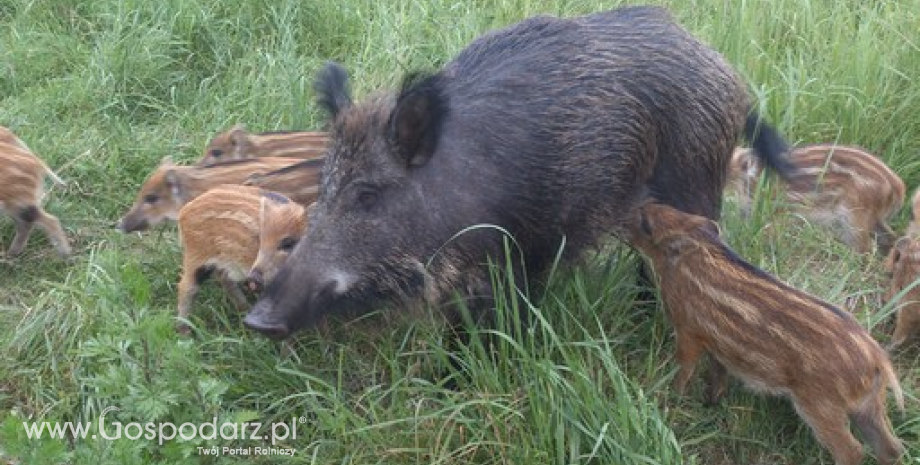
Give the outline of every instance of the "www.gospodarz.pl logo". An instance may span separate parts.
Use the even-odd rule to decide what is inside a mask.
[[[225,422],[218,424],[217,417],[213,417],[211,421],[198,424],[187,422],[178,426],[170,422],[133,422],[125,424],[118,421],[106,422],[106,415],[111,412],[119,412],[119,408],[109,406],[101,412],[96,429],[93,428],[93,422],[23,422],[28,439],[39,439],[46,435],[53,439],[68,439],[141,440],[156,441],[159,446],[166,442],[178,439],[189,441],[194,439],[235,441],[246,440],[265,442],[269,441],[273,446],[280,442],[297,439],[297,425],[306,423],[306,417],[293,418],[288,422],[274,422],[270,423],[254,422]],[[294,449],[286,450],[292,454]],[[237,451],[242,448],[232,448]]]

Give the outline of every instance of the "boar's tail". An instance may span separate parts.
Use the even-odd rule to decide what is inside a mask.
[[[796,167],[787,159],[790,147],[777,130],[763,121],[757,113],[752,111],[748,115],[744,128],[744,136],[750,143],[753,148],[754,152],[765,166],[770,168],[787,182],[793,182],[797,173]]]

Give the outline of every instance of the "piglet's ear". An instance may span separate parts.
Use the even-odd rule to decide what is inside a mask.
[[[165,173],[165,178],[166,184],[170,191],[174,199],[181,201],[183,198],[185,191],[181,181],[178,175],[174,169],[168,169]]]
[[[275,211],[280,208],[291,203],[290,199],[282,194],[272,191],[263,191],[260,200],[260,217],[265,218],[268,213]]]
[[[267,191],[262,193],[262,199],[263,203],[268,202],[274,205],[283,205],[290,204],[291,200],[286,196],[280,193],[272,191]]]
[[[902,237],[897,240],[886,258],[884,265],[885,272],[892,273],[894,268],[901,259],[902,255],[905,253],[905,249],[910,245],[910,238],[906,237]]]
[[[346,110],[352,106],[352,102],[348,82],[348,76],[347,72],[343,66],[334,62],[328,62],[318,74],[314,84],[314,89],[317,95],[319,105],[328,112],[332,119],[335,119],[342,111]]]
[[[715,222],[707,219],[703,224],[702,227],[703,230],[717,237],[721,237],[721,229],[719,225]]]
[[[421,167],[428,161],[435,151],[442,124],[447,112],[447,100],[443,92],[443,84],[438,75],[410,75],[405,80],[389,122],[390,137],[399,157],[406,167]]]
[[[234,146],[239,147],[245,144],[248,139],[248,133],[244,126],[240,124],[236,124],[230,131],[230,136],[231,142]]]

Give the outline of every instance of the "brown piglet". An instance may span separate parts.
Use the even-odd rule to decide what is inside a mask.
[[[920,276],[920,239],[913,236],[906,236],[897,240],[886,261],[885,268],[890,274],[890,279],[885,298],[889,303],[900,293],[909,287],[897,303],[896,325],[889,348],[893,349],[904,343],[913,335],[920,332],[920,284],[911,286]]]
[[[248,310],[248,301],[239,286],[245,279],[258,251],[259,231],[259,206],[260,192],[259,188],[226,185],[213,188],[192,200],[182,207],[178,214],[178,226],[183,254],[182,273],[178,288],[178,316],[183,319],[187,318],[193,301],[202,283],[215,272],[236,309],[241,312]],[[179,332],[188,333],[188,327],[183,323],[179,323]]]
[[[728,371],[755,390],[790,397],[799,415],[811,428],[820,443],[830,451],[837,465],[859,465],[865,455],[860,444],[849,430],[849,421],[853,422],[873,449],[880,465],[894,464],[903,451],[903,446],[893,433],[886,411],[886,387],[891,389],[898,405],[903,411],[903,398],[899,382],[886,353],[852,315],[807,293],[789,286],[745,261],[721,241],[717,224],[706,218],[684,213],[663,204],[648,203],[637,209],[625,238],[649,260],[657,276],[660,292],[676,334],[677,360],[680,367],[676,380],[676,391],[683,393],[700,358],[708,353],[711,360],[705,399],[715,404],[725,392]]]
[[[323,157],[330,136],[325,132],[288,131],[257,133],[250,133],[241,125],[237,125],[232,128],[215,136],[208,144],[198,165],[207,166],[240,159],[264,157],[277,157],[307,159]]]
[[[216,274],[235,308],[240,311],[248,310],[248,302],[239,285],[248,280],[264,285],[271,280],[303,233],[306,223],[304,207],[292,202],[282,195],[247,186],[224,185],[216,187],[197,197],[182,208],[178,216],[178,223],[183,253],[183,266],[178,295],[178,315],[183,319],[188,317],[192,304],[201,284],[211,275]],[[185,333],[189,330],[184,323],[179,323],[180,332]]]
[[[247,185],[258,186],[268,191],[279,192],[295,202],[304,206],[311,205],[317,198],[324,159],[315,159],[300,162],[290,166],[266,173],[259,173],[251,176],[243,183]]]
[[[4,128],[5,132],[1,133],[7,142],[0,142],[0,209],[11,216],[15,224],[15,236],[8,250],[9,257],[19,255],[24,249],[32,230],[36,225],[44,231],[59,254],[63,256],[70,255],[72,251],[68,240],[57,218],[44,210],[41,205],[43,194],[43,185],[45,176],[50,177],[56,184],[65,184],[45,163],[26,148],[24,144],[10,132]]]
[[[119,222],[118,227],[124,232],[132,232],[145,230],[165,220],[175,220],[184,205],[213,187],[226,184],[234,184],[241,185],[252,175],[276,170],[297,163],[299,159],[266,157],[266,158],[240,160],[207,167],[175,165],[169,158],[165,158],[158,167],[147,179],[141,187],[132,206]]]
[[[254,290],[259,289],[272,280],[293,249],[297,245],[307,226],[307,207],[295,202],[281,194],[273,192],[265,192],[262,196],[260,205],[259,226],[260,235],[259,240],[258,254],[249,272],[249,281]]]
[[[880,253],[887,254],[896,237],[888,222],[904,203],[906,189],[903,180],[878,157],[859,147],[826,143],[794,147],[789,155],[789,161],[797,168],[798,183],[785,186],[786,199],[810,220],[830,228],[840,240],[860,253],[868,253],[876,241]],[[735,191],[743,208],[748,208],[762,169],[759,163],[751,154],[750,149],[735,149],[730,166],[728,188]]]

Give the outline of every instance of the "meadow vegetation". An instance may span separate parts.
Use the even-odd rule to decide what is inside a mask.
[[[481,33],[539,13],[570,16],[605,9],[624,2],[592,0],[379,1],[219,0],[0,0],[0,124],[11,128],[69,184],[50,188],[46,208],[61,219],[77,251],[70,260],[57,258],[42,234],[35,234],[24,256],[0,261],[0,463],[223,463],[231,459],[200,456],[197,447],[265,445],[256,440],[173,441],[26,438],[22,421],[95,421],[107,406],[119,407],[107,420],[120,422],[297,421],[297,437],[277,445],[297,448],[295,457],[250,458],[256,463],[621,464],[831,464],[787,401],[750,394],[737,385],[718,408],[701,406],[698,381],[686,399],[672,394],[673,335],[659,306],[637,304],[636,255],[614,241],[574,269],[558,269],[540,296],[519,292],[498,262],[494,274],[499,293],[498,353],[490,354],[475,344],[459,353],[464,375],[451,375],[442,333],[426,321],[395,321],[380,315],[301,334],[290,357],[277,344],[246,330],[216,286],[206,287],[192,313],[193,337],[184,339],[174,332],[180,257],[175,227],[168,225],[142,235],[124,235],[113,228],[143,180],[165,155],[179,161],[195,160],[211,135],[240,121],[252,130],[321,129],[324,120],[311,91],[312,76],[327,59],[347,65],[357,96],[396,85],[407,71],[437,68]],[[920,182],[920,0],[869,2],[829,0],[663,1],[687,28],[719,50],[746,76],[761,112],[792,141],[858,144],[887,160],[913,190]],[[884,284],[880,258],[856,256],[818,227],[778,210],[770,199],[760,198],[751,218],[742,219],[729,201],[722,224],[726,239],[742,256],[793,284],[849,309],[884,343],[892,331],[892,308],[879,301]],[[909,447],[903,463],[920,463],[920,352],[915,344],[893,356],[908,398],[904,415],[891,410],[896,431]],[[9,219],[0,219],[0,246],[8,246],[14,230]],[[532,315],[533,326],[523,329],[510,318],[520,308]],[[900,231],[906,224],[906,211],[894,223]]]

